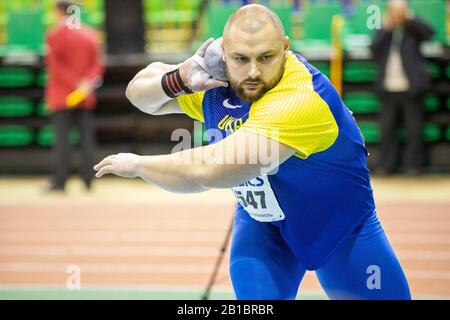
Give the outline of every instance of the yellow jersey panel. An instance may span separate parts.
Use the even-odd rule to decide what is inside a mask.
[[[334,143],[338,135],[338,126],[328,105],[314,89],[311,72],[290,52],[285,65],[285,72],[278,84],[257,101],[252,104],[248,118],[241,128],[278,141],[289,146],[297,151],[294,155],[304,160],[312,154],[326,150]]]
[[[191,94],[187,94],[176,97],[176,99],[182,110],[190,117],[194,119],[199,121],[204,122],[203,112],[202,107],[202,103],[204,92],[196,92]]]

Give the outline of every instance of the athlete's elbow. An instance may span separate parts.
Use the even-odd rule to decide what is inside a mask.
[[[126,89],[125,94],[126,98],[131,102],[131,104],[143,112],[150,114],[154,113],[157,109],[156,106],[155,106],[150,103],[149,104],[150,99],[146,99],[145,95],[143,95],[142,91],[139,87],[139,83],[136,83],[138,82],[132,80],[128,85]]]
[[[126,98],[131,102],[134,106],[139,107],[139,80],[135,78],[131,80],[127,86],[125,93]]]
[[[134,89],[133,82],[134,84],[134,79],[128,83],[125,93],[126,98],[134,105],[135,97]]]

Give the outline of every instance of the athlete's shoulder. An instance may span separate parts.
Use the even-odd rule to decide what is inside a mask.
[[[268,107],[269,105],[274,103],[278,105],[281,103],[285,111],[288,106],[298,108],[302,106],[315,106],[317,105],[316,101],[319,97],[315,91],[313,80],[313,74],[309,68],[309,64],[304,59],[302,62],[302,57],[290,51],[287,56],[283,74],[279,82],[260,99],[253,104],[254,108],[256,109],[260,107]]]
[[[290,51],[287,56],[284,69],[284,72],[279,82],[273,89],[276,89],[273,91],[278,91],[282,92],[291,89],[297,89],[302,87],[307,86],[311,83],[311,74],[305,64],[301,61],[297,55]]]

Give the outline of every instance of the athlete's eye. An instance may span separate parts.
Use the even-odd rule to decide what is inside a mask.
[[[234,59],[238,62],[242,62],[240,63],[245,62],[247,61],[247,58],[245,57],[236,57]]]
[[[273,56],[274,55],[266,55],[261,57],[261,61],[265,62],[270,60]]]

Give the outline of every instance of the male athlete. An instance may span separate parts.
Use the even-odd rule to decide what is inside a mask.
[[[306,270],[315,270],[322,287],[330,299],[410,299],[408,283],[377,216],[366,162],[367,152],[356,122],[327,78],[300,56],[289,51],[290,44],[279,19],[271,10],[259,5],[248,5],[237,10],[229,19],[224,29],[223,49],[228,81],[213,79],[198,63],[212,39],[208,40],[193,57],[178,65],[153,63],[138,73],[128,86],[126,93],[129,100],[142,111],[151,114],[184,113],[204,123],[206,128],[224,133],[224,140],[211,135],[209,145],[160,156],[140,156],[133,154],[120,154],[107,157],[94,167],[98,177],[110,173],[129,178],[139,177],[172,192],[200,192],[215,188],[232,188],[237,200],[230,256],[230,275],[237,299],[294,299]],[[232,154],[239,149],[238,157],[246,161],[225,161],[225,156]],[[270,161],[249,161],[262,154],[268,155]],[[180,161],[180,159],[198,159],[194,161]]]

